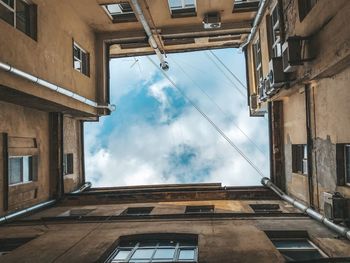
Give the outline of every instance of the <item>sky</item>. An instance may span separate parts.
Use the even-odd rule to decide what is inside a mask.
[[[177,89],[165,78],[160,70],[151,63],[149,58],[159,64],[156,56],[112,59],[110,63],[110,80],[111,104],[116,104],[116,110],[109,116],[101,117],[99,122],[85,123],[85,161],[86,180],[92,182],[94,187],[155,184],[190,183],[221,183],[227,186],[237,186],[260,185],[260,176],[236,150],[230,145],[178,90],[179,89],[213,121],[231,140],[267,177],[269,173],[268,130],[267,118],[250,117],[247,102],[246,91],[209,51],[199,51],[186,53],[168,54],[167,58],[170,68],[166,73],[176,84]],[[221,49],[212,51],[245,85],[245,64],[244,55],[239,49]]]

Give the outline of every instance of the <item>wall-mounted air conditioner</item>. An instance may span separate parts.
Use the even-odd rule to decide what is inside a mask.
[[[204,29],[216,29],[221,27],[221,20],[220,13],[216,12],[217,13],[209,13],[205,14],[204,20],[203,21]]]
[[[265,79],[261,81],[258,88],[259,95],[259,99],[262,103],[263,102],[267,100],[266,90],[265,83]]]
[[[287,81],[286,75],[283,70],[283,66],[282,57],[275,57],[270,60],[269,65],[269,72],[268,76],[269,82],[270,87],[268,92],[266,94],[271,95],[272,93],[276,93],[280,87],[284,85]]]
[[[283,43],[282,48],[283,68],[284,72],[291,72],[295,71],[297,66],[302,65],[303,65],[303,63],[307,61],[311,61],[313,59],[313,55],[311,54],[309,46],[310,46],[310,38],[305,37],[293,36],[295,37],[290,37]]]
[[[324,201],[324,213],[327,219],[331,220],[336,223],[344,223],[349,226],[350,224],[350,199],[346,198],[345,198],[339,193],[333,193],[325,192],[323,193]]]
[[[250,97],[250,108],[254,110],[256,110],[258,107],[258,98],[257,94],[252,94]]]

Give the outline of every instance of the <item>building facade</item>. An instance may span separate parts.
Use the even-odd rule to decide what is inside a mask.
[[[263,11],[254,34],[245,48],[247,60],[248,88],[251,115],[261,115],[268,111],[270,116],[271,154],[271,175],[279,186],[293,196],[307,203],[320,211],[324,211],[330,195],[339,192],[344,198],[349,198],[350,194],[349,182],[350,178],[350,156],[349,152],[350,132],[349,103],[350,93],[348,89],[350,52],[348,46],[350,33],[347,24],[347,18],[350,11],[349,1],[334,1],[320,0],[318,1],[266,1]]]

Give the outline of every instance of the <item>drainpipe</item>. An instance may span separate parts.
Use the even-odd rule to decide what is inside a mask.
[[[289,196],[280,189],[275,185],[273,184],[269,178],[265,177],[261,180],[262,185],[263,185],[269,188],[273,191],[284,200],[292,205],[304,213],[305,213],[317,221],[325,225],[326,227],[343,236],[350,240],[350,229],[333,223],[333,222],[327,219],[327,218],[311,208],[306,206],[297,200]]]
[[[254,20],[252,30],[251,28],[251,32],[248,37],[246,41],[242,44],[241,44],[240,48],[244,49],[247,46],[254,36],[263,17],[265,10],[267,7],[270,1],[268,0],[262,0],[260,3],[259,8]]]
[[[115,111],[115,105],[101,105],[78,94],[57,85],[51,83],[47,81],[28,73],[0,61],[0,69],[13,74],[22,78],[30,81],[36,84],[38,84],[49,89],[72,98],[85,104],[99,109],[101,108],[104,109],[108,109],[111,111]]]
[[[90,188],[91,188],[92,185],[91,182],[87,182],[83,184],[78,190],[71,192],[72,194],[76,194],[81,193]]]
[[[22,216],[28,215],[30,213],[35,212],[38,210],[46,208],[56,203],[56,200],[49,200],[51,201],[44,202],[33,206],[10,214],[5,216],[0,217],[0,224],[8,223],[10,221]]]
[[[160,66],[163,70],[168,71],[169,67],[167,60],[166,62],[164,56],[159,49],[157,43],[153,34],[146,20],[142,10],[138,2],[138,0],[131,0],[135,10],[134,10],[148,37],[148,41],[150,45],[154,50],[160,62]]]

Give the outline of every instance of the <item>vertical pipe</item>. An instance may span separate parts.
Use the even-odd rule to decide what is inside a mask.
[[[311,207],[314,207],[314,202],[313,171],[313,161],[312,157],[313,145],[312,133],[311,120],[311,104],[310,91],[310,87],[309,85],[305,85],[305,96],[306,118],[306,123],[307,145],[307,155],[308,183],[309,199],[309,203]]]

